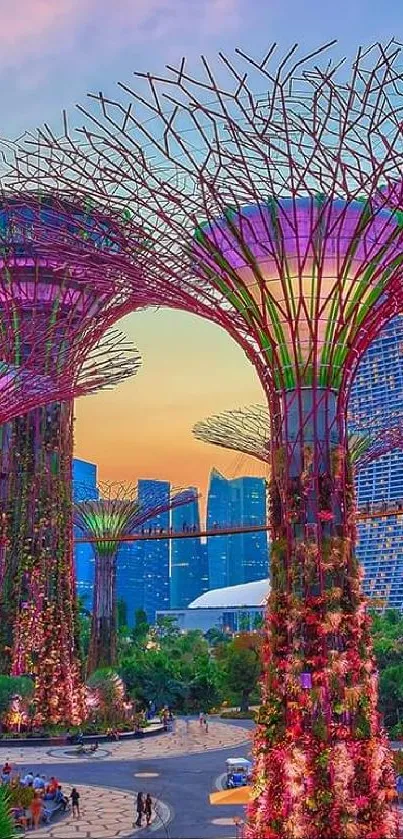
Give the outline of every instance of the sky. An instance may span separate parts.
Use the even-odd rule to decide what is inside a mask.
[[[400,35],[403,22],[403,7],[398,0],[390,0],[385,4],[372,0],[211,0],[44,0],[0,0],[0,111],[2,116],[1,135],[12,139],[47,122],[57,134],[62,108],[68,109],[70,125],[79,127],[82,122],[74,104],[85,103],[86,92],[114,93],[117,80],[133,83],[133,70],[158,72],[167,64],[177,64],[184,55],[195,66],[201,53],[212,59],[220,49],[230,55],[236,46],[253,55],[262,55],[274,40],[284,49],[298,42],[305,51],[337,37],[339,55],[352,56],[358,46]],[[119,325],[137,345],[144,361],[140,374],[111,391],[79,400],[76,406],[75,455],[98,464],[101,479],[134,481],[139,477],[166,479],[179,486],[196,485],[205,493],[210,469],[214,465],[228,475],[259,474],[259,464],[194,440],[191,431],[194,422],[211,414],[264,400],[257,376],[237,345],[218,327],[186,314],[164,310],[150,311],[127,316]]]

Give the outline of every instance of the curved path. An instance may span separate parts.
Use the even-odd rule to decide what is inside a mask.
[[[209,724],[209,730],[207,734],[197,721],[192,720],[188,725],[182,720],[177,720],[174,733],[164,733],[154,737],[103,744],[99,750],[99,756],[95,753],[92,759],[98,762],[161,758],[193,754],[223,748],[235,747],[250,739],[250,729],[213,720]],[[73,747],[25,747],[9,749],[5,748],[0,745],[0,764],[7,760],[12,764],[23,764],[29,768],[26,764],[73,763],[82,764],[89,761],[88,755],[81,757],[75,755]]]

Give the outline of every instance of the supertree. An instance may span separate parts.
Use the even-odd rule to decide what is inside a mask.
[[[147,227],[146,255],[147,269],[141,288],[145,305],[159,295],[161,305],[177,306],[216,321],[241,345],[258,374],[268,401],[272,431],[270,512],[272,537],[272,583],[263,653],[262,703],[255,738],[254,798],[245,835],[254,839],[378,839],[397,836],[397,819],[388,802],[393,788],[393,771],[377,708],[377,674],[354,547],[355,535],[353,485],[346,426],[346,403],[358,360],[385,324],[401,309],[402,213],[389,203],[384,184],[399,178],[402,146],[399,100],[401,94],[400,45],[394,42],[359,51],[349,74],[344,64],[327,59],[328,45],[306,57],[296,55],[296,46],[275,65],[275,46],[259,61],[238,50],[237,61],[222,55],[219,77],[203,58],[203,77],[192,78],[184,60],[163,77],[141,74],[146,90],[123,85],[123,101],[94,95],[94,109],[85,109],[84,143],[75,143],[67,129],[61,140],[46,130],[18,152],[17,177],[24,185],[36,179],[120,205],[130,204],[136,224],[126,226],[124,246],[117,246],[111,262],[125,272],[137,304],[140,291],[137,233],[140,222]]]
[[[249,406],[225,411],[220,414],[211,416],[195,424],[193,431],[195,438],[203,442],[249,455],[270,466],[271,439],[270,418],[269,409],[264,405],[257,404]],[[349,449],[351,462],[356,470],[363,468],[383,455],[394,450],[403,450],[403,421],[399,424],[390,427],[386,425],[380,430],[362,429],[362,434],[349,434]]]
[[[8,511],[9,531],[21,543],[18,549],[9,552],[2,592],[2,625],[3,643],[10,646],[11,666],[13,675],[30,674],[35,680],[36,724],[81,720],[84,711],[77,656],[79,649],[79,628],[76,610],[74,569],[71,559],[73,550],[71,480],[72,440],[70,430],[72,419],[72,404],[70,400],[60,405],[54,403],[34,419],[48,424],[36,429],[32,424],[35,420],[29,416],[17,419],[20,436],[15,433],[10,442],[17,442],[22,453],[20,471],[6,470],[8,492],[5,507]],[[81,393],[90,392],[114,385],[136,372],[139,365],[139,356],[119,332],[110,331],[89,356],[80,377]],[[40,448],[32,434],[33,430],[40,432]],[[14,546],[8,535],[6,550]],[[67,396],[74,394],[74,385]]]
[[[88,674],[102,667],[109,667],[116,664],[117,648],[117,609],[116,588],[117,558],[121,537],[130,534],[159,514],[185,504],[194,499],[194,491],[171,489],[169,500],[156,489],[143,493],[140,501],[137,486],[115,483],[109,484],[103,483],[99,487],[98,498],[91,500],[78,500],[74,506],[74,523],[85,535],[94,539],[95,573],[90,642],[87,667]],[[85,487],[83,492],[77,487],[78,495],[85,495]]]
[[[32,674],[36,680],[37,722],[80,721],[83,710],[79,663],[77,656],[78,623],[76,618],[72,542],[72,500],[73,398],[113,384],[137,370],[138,355],[127,355],[128,347],[119,333],[111,333],[102,341],[102,336],[112,322],[124,312],[124,297],[116,278],[112,281],[102,262],[106,221],[102,218],[103,230],[97,227],[99,217],[71,202],[56,202],[36,195],[12,196],[5,194],[0,203],[0,323],[2,362],[5,370],[19,366],[23,373],[13,411],[7,414],[5,394],[1,443],[1,513],[2,547],[1,634],[2,667],[16,674]],[[97,242],[92,259],[85,267],[73,263],[62,243],[63,231],[73,228],[81,238],[85,234]],[[46,235],[44,239],[51,241],[52,230],[57,231],[60,252],[49,259],[40,248],[41,225]]]

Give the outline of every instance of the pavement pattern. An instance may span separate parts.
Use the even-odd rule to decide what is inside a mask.
[[[251,730],[240,726],[234,726],[218,721],[210,721],[208,733],[200,726],[199,722],[193,720],[187,723],[183,720],[176,720],[174,733],[164,733],[155,736],[104,744],[100,747],[99,758],[96,752],[91,759],[101,762],[149,759],[189,755],[222,749],[234,748],[250,740]],[[4,748],[0,746],[0,765],[8,761],[12,764],[22,764],[28,769],[35,765],[70,763],[82,763],[86,761],[86,756],[81,757],[74,754],[72,747],[22,747]]]
[[[135,811],[136,805],[136,794],[115,789],[92,786],[77,786],[80,793],[80,819],[74,818],[70,809],[66,815],[56,818],[54,822],[47,826],[35,831],[34,836],[38,839],[110,839],[131,837],[140,832],[141,828],[135,828],[134,824],[136,817]],[[169,822],[169,808],[161,802],[153,800],[155,807],[148,832],[154,832],[158,827],[158,813],[165,810],[165,818]],[[65,787],[65,791],[68,796],[71,790]]]

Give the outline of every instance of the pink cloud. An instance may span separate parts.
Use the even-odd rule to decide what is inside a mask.
[[[239,21],[239,0],[112,0],[27,0],[3,0],[1,12],[0,43],[0,66],[21,65],[34,58],[60,52],[65,53],[75,49],[78,42],[82,48],[102,41],[104,48],[114,50],[144,41],[146,36],[150,41],[163,39],[169,34],[173,39],[191,31],[196,41],[200,35],[217,34],[231,30]]]

